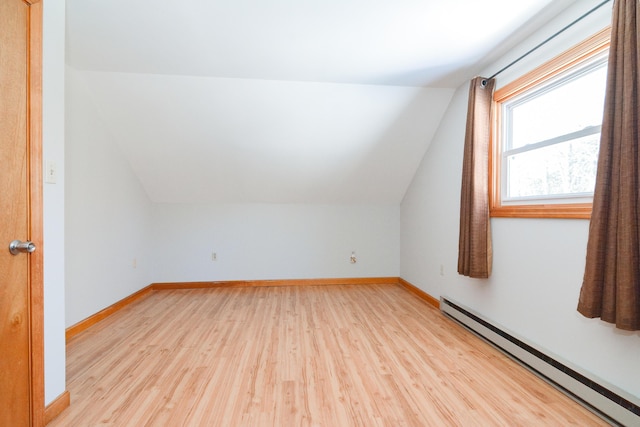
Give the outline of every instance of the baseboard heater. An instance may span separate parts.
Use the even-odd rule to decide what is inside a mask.
[[[570,367],[567,362],[562,362],[538,349],[532,345],[494,325],[460,304],[441,297],[440,306],[442,312],[500,349],[544,378],[558,387],[566,393],[583,404],[606,418],[611,422],[618,423],[624,426],[640,426],[640,408],[638,400],[610,385],[604,385],[604,381],[591,378],[586,374],[580,373],[576,367]]]

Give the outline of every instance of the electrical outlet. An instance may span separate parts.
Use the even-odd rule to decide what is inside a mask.
[[[217,254],[216,252],[212,252],[211,259],[213,261],[217,261]]]
[[[356,256],[355,251],[352,251],[350,258],[350,263],[354,264],[358,261],[357,260]]]
[[[440,276],[444,276],[444,268],[443,264],[440,264]]]

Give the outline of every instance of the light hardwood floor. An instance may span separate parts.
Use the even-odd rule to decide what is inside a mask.
[[[67,347],[67,384],[72,404],[49,426],[329,426],[598,426],[607,424],[398,285],[357,285],[239,288],[157,291],[85,331],[70,341]]]

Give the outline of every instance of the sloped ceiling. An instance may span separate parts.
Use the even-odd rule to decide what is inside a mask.
[[[575,0],[407,0],[403,1],[361,0],[271,0],[144,0],[135,2],[120,0],[67,0],[67,63],[74,71],[69,83],[86,85],[96,107],[153,202],[379,203],[399,204],[456,88],[487,62]],[[68,111],[69,127],[82,112]]]

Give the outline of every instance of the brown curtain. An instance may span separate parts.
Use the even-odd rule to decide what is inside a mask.
[[[588,241],[585,272],[577,310],[588,318],[599,317],[606,322],[615,323],[617,328],[628,330],[640,330],[640,153],[639,149],[640,89],[639,63],[638,0],[615,0],[613,7],[613,17],[608,76],[598,167]]]
[[[489,179],[488,175],[489,169],[488,157],[490,146],[492,97],[495,84],[495,79],[488,80],[481,77],[476,77],[471,81],[468,105],[468,110],[464,151],[460,211],[460,226],[458,260],[458,274],[476,278],[488,278],[491,272],[492,262],[492,252],[489,211]]]

